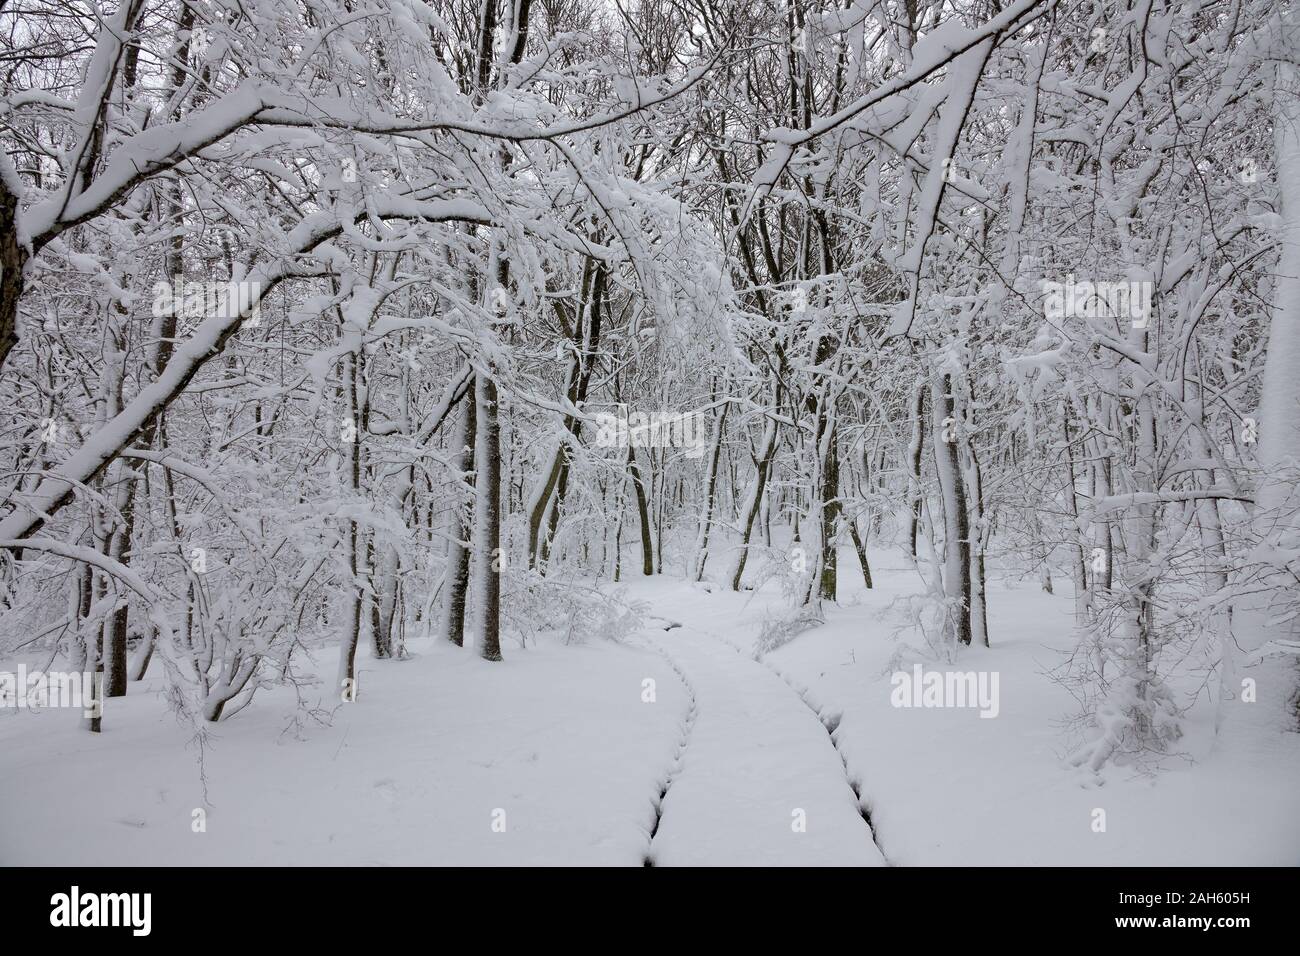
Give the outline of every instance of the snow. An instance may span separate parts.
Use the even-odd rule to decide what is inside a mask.
[[[694,713],[684,741],[680,767],[663,801],[663,819],[650,852],[655,865],[883,865],[827,731],[810,709],[771,671],[694,624],[665,633],[655,641],[679,667],[693,694]],[[726,606],[704,609],[692,618],[716,625]]]
[[[1170,756],[1155,775],[1129,767],[1109,768],[1100,781],[1066,768],[1062,721],[1075,711],[1075,701],[1048,673],[1073,647],[1073,596],[1045,594],[1030,582],[1011,588],[992,578],[989,584],[990,649],[970,648],[951,668],[999,672],[1000,708],[995,719],[982,719],[977,708],[896,708],[889,702],[902,616],[892,603],[921,590],[915,573],[897,552],[873,552],[873,591],[856,582],[837,608],[828,609],[828,623],[766,654],[763,662],[788,682],[785,694],[811,716],[810,706],[839,721],[833,736],[869,811],[879,847],[891,865],[1295,866],[1300,860],[1300,823],[1293,810],[1300,783],[1300,735],[1287,731],[1285,697],[1294,679],[1284,658],[1242,671],[1259,682],[1259,702],[1233,701],[1220,738],[1214,739],[1214,705],[1203,692],[1184,723],[1183,757]],[[686,625],[678,634],[715,641],[745,667],[755,666],[731,648],[751,649],[762,622],[787,606],[777,589],[705,595],[684,585],[655,582],[632,590]],[[669,790],[662,833],[672,834],[673,802],[681,781]],[[1107,830],[1099,834],[1092,829],[1094,809],[1105,809]],[[852,847],[858,830],[844,823],[842,855]],[[719,667],[727,658],[713,649],[694,651]],[[699,680],[705,702],[716,675],[704,670]],[[1194,695],[1197,681],[1189,673],[1176,687]],[[712,836],[721,853],[738,837]],[[852,568],[853,554],[840,554],[840,569]],[[687,747],[682,780],[689,772],[693,744]]]
[[[157,678],[106,704],[103,734],[85,734],[76,711],[0,711],[0,864],[644,865],[856,865],[1292,865],[1300,860],[1300,825],[1293,808],[1300,777],[1300,738],[1285,732],[1277,692],[1287,686],[1289,654],[1244,669],[1259,681],[1259,703],[1232,702],[1224,731],[1214,740],[1213,705],[1202,698],[1185,719],[1184,756],[1166,758],[1160,774],[1110,766],[1100,779],[1066,768],[1061,723],[1074,701],[1047,673],[1071,646],[1073,599],[1027,586],[990,585],[991,649],[971,648],[952,667],[999,672],[998,716],[984,720],[977,709],[892,707],[890,673],[922,658],[896,639],[902,620],[894,602],[920,590],[916,574],[897,553],[874,552],[875,590],[851,588],[824,624],[755,660],[753,643],[764,622],[786,605],[776,586],[738,593],[664,578],[633,580],[626,589],[677,628],[652,618],[630,642],[566,646],[554,641],[507,647],[503,664],[428,638],[412,641],[412,661],[373,661],[361,651],[358,702],[334,706],[330,723],[293,725],[294,697],[288,690],[263,691],[252,708],[216,725],[203,751],[203,778],[189,733],[166,712]],[[191,832],[195,808],[207,808],[207,832]],[[1106,832],[1091,828],[1096,808],[1106,810]],[[505,833],[491,828],[496,810],[505,810]],[[644,700],[647,677],[654,681],[653,703]]]
[[[881,20],[870,8],[692,26],[691,50],[675,55],[655,4],[557,24],[534,4],[450,20],[417,0],[333,16],[257,0],[213,21],[186,4],[174,25],[137,21],[138,3],[79,13],[36,4],[5,38],[22,68],[0,94],[7,144],[0,161],[0,668],[105,665],[111,679],[154,667],[97,722],[0,708],[0,861],[597,863],[622,865],[1295,862],[1300,598],[1300,102],[1293,12],[1252,0],[1226,20],[1150,4],[1070,21],[1039,0]],[[611,454],[600,426],[612,408],[659,423],[717,417],[711,446],[650,427],[643,454]],[[450,423],[478,407],[477,465]],[[474,654],[433,640],[464,613]],[[858,583],[864,538],[879,587]],[[359,644],[362,696],[350,697]]]
[[[481,662],[473,652],[430,640],[417,640],[410,662],[374,661],[359,651],[358,702],[336,706],[330,726],[307,725],[297,737],[290,728],[295,703],[291,692],[259,695],[256,705],[217,725],[202,757],[208,804],[195,748],[161,701],[159,681],[133,686],[129,697],[106,701],[104,732],[96,738],[80,728],[80,710],[0,711],[0,863],[7,865],[473,865],[642,864],[653,819],[652,798],[670,758],[685,695],[665,660],[649,651],[612,645],[507,648],[505,663]],[[649,677],[659,685],[655,704],[641,703],[642,681]],[[191,832],[195,808],[206,808],[206,833]],[[494,810],[505,810],[505,832],[493,832]]]
[[[1285,64],[1279,67],[1278,84],[1284,92],[1278,96],[1275,131],[1279,181],[1282,185],[1282,223],[1279,233],[1281,252],[1275,289],[1276,310],[1270,324],[1267,353],[1258,412],[1261,429],[1257,459],[1266,474],[1276,474],[1288,461],[1300,454],[1300,360],[1300,187],[1296,184],[1300,171],[1300,98],[1300,81],[1293,66]],[[1293,489],[1283,482],[1265,482],[1260,490],[1259,504],[1262,512],[1283,505]]]

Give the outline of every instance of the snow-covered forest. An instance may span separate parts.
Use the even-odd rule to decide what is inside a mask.
[[[0,863],[844,864],[1300,862],[1300,115],[1300,15],[1287,0],[0,0]]]

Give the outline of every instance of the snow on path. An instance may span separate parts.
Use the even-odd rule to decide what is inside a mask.
[[[661,815],[648,856],[652,865],[885,865],[845,777],[841,761],[825,728],[798,695],[770,670],[707,632],[688,625],[650,638],[677,666],[693,695],[695,711],[681,756],[659,808]]]

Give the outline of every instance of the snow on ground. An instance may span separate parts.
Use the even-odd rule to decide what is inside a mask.
[[[614,645],[505,647],[505,663],[482,662],[470,651],[427,640],[412,642],[415,658],[404,662],[363,660],[357,703],[339,705],[330,726],[307,726],[299,738],[283,731],[294,705],[291,694],[265,692],[240,714],[218,724],[203,761],[209,799],[206,833],[191,832],[192,809],[204,806],[196,753],[158,695],[158,684],[132,685],[128,697],[106,702],[103,734],[97,737],[79,729],[79,711],[0,711],[0,864],[191,865],[270,864],[367,865],[642,864],[654,818],[653,799],[667,770],[686,707],[685,693],[667,663],[656,653]],[[657,682],[657,703],[642,704],[642,681],[649,676]],[[335,651],[319,654],[321,672],[333,673]],[[505,810],[505,832],[492,829],[496,809]]]
[[[1063,765],[1068,739],[1062,722],[1078,710],[1069,692],[1048,676],[1072,645],[1073,605],[1067,581],[1051,596],[1033,582],[1011,585],[989,581],[991,648],[967,650],[949,669],[999,672],[998,716],[981,719],[977,708],[906,708],[891,706],[893,656],[914,633],[897,634],[904,618],[896,600],[919,591],[918,576],[899,554],[873,553],[874,589],[866,592],[856,574],[856,557],[841,553],[841,606],[829,610],[827,623],[762,656],[763,662],[787,681],[791,694],[837,723],[834,738],[874,825],[878,844],[891,865],[1300,865],[1300,815],[1295,814],[1300,788],[1300,734],[1286,731],[1286,697],[1295,680],[1286,661],[1271,661],[1241,673],[1258,680],[1258,702],[1231,704],[1220,739],[1213,739],[1213,708],[1204,689],[1187,718],[1179,756],[1166,757],[1157,775],[1114,766],[1105,770],[1100,785]],[[774,586],[740,594],[657,581],[633,585],[633,594],[695,629],[688,636],[723,643],[750,655],[762,624],[788,606]],[[1195,694],[1195,679],[1172,685],[1183,696]],[[1105,832],[1092,829],[1097,809],[1105,811]]]
[[[678,770],[663,802],[663,816],[650,853],[656,865],[883,865],[882,859],[861,816],[838,755],[822,723],[771,671],[692,625],[667,632],[654,640],[680,669],[692,693],[695,709]]]
[[[900,556],[875,553],[876,589],[863,589],[850,552],[841,556],[843,598],[824,624],[761,656],[753,648],[764,623],[789,607],[775,584],[740,594],[665,577],[624,583],[626,594],[682,626],[666,631],[653,619],[630,643],[508,645],[503,665],[429,639],[413,642],[410,662],[362,661],[359,701],[336,705],[330,722],[293,728],[294,696],[286,689],[262,692],[249,709],[217,725],[203,757],[207,804],[196,751],[164,704],[156,677],[106,707],[105,732],[97,738],[80,729],[79,711],[0,711],[0,864],[584,864],[643,865],[736,864],[1038,864],[1155,865],[1300,864],[1300,735],[1283,729],[1289,664],[1273,660],[1245,672],[1259,681],[1259,702],[1234,704],[1216,741],[1206,694],[1185,720],[1184,757],[1168,757],[1158,775],[1112,766],[1098,781],[1062,766],[1068,740],[1062,722],[1078,709],[1070,694],[1047,675],[1072,644],[1072,603],[1068,594],[1046,595],[1034,584],[989,583],[991,649],[968,648],[951,669],[998,672],[997,717],[981,718],[976,708],[904,708],[892,706],[890,672],[913,661],[907,642],[917,643],[896,601],[920,590],[917,575]],[[207,808],[206,833],[191,832],[192,810]],[[320,673],[333,673],[335,651],[318,651]],[[1105,832],[1094,832],[1097,810],[1105,810]],[[1173,689],[1195,693],[1191,676]]]

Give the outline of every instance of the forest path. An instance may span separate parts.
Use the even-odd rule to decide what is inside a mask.
[[[660,816],[647,861],[654,865],[884,865],[826,728],[791,687],[764,665],[738,652],[736,648],[710,629],[687,625],[651,635],[650,642],[670,658],[692,691],[694,711],[680,757],[660,806]]]

